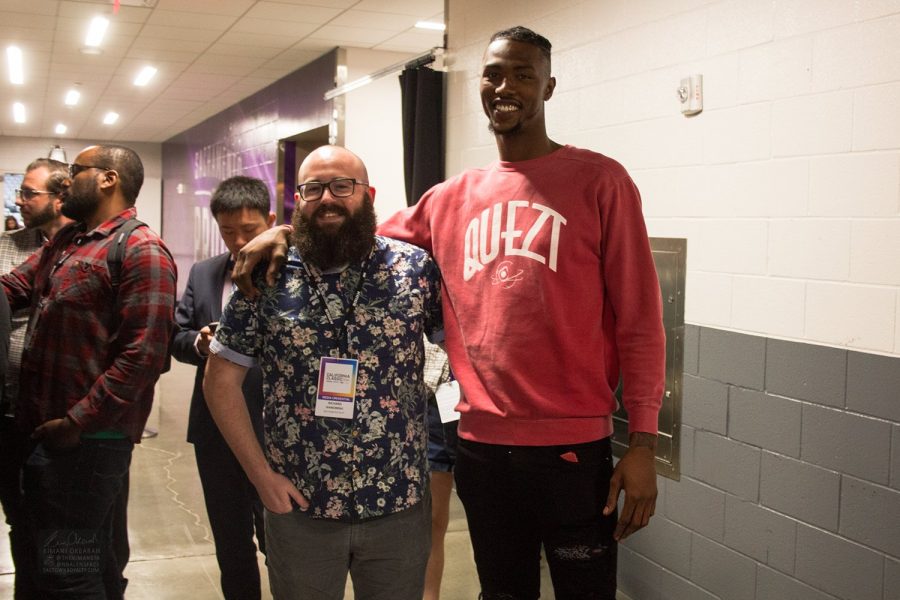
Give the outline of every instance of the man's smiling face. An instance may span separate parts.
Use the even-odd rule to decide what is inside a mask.
[[[555,86],[555,79],[551,77],[549,61],[538,47],[528,43],[505,39],[497,39],[489,45],[484,58],[480,88],[483,108],[489,119],[489,127],[495,135],[511,135],[530,132],[537,125],[543,133],[544,113],[544,102],[551,97]]]

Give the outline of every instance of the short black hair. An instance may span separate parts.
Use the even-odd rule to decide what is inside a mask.
[[[127,147],[115,145],[98,145],[96,149],[93,166],[116,171],[119,177],[119,188],[128,206],[134,206],[144,180],[144,169],[141,159],[135,151]]]
[[[506,39],[529,44],[535,46],[540,49],[542,53],[549,63],[551,59],[552,44],[547,38],[523,26],[515,26],[510,28],[498,31],[491,36],[490,43],[500,39]]]
[[[42,167],[48,168],[48,178],[45,185],[48,191],[58,196],[63,191],[68,175],[68,164],[49,158],[38,158],[31,162],[26,168],[26,173]]]
[[[221,182],[212,195],[210,203],[210,209],[214,218],[223,213],[230,213],[246,209],[257,211],[267,218],[270,213],[270,198],[268,186],[261,179],[239,175],[227,179]]]

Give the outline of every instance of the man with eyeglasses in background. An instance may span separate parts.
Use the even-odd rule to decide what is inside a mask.
[[[41,599],[81,597],[117,599],[124,598],[123,559],[113,539],[115,507],[125,487],[134,443],[139,443],[152,403],[154,386],[167,359],[169,337],[174,325],[175,265],[171,255],[157,235],[144,226],[138,227],[126,238],[117,287],[112,284],[107,256],[124,224],[136,216],[135,203],[144,179],[143,165],[134,150],[112,145],[86,147],[69,167],[67,185],[61,195],[63,214],[75,221],[59,230],[51,241],[0,280],[12,308],[31,307],[20,373],[20,396],[15,419],[20,430],[31,435],[33,447],[23,467],[25,517],[33,554],[36,597]]]
[[[28,307],[13,312],[8,359],[4,366],[6,374],[0,416],[0,498],[10,533],[10,553],[16,569],[15,582],[15,596],[16,600],[32,597],[32,593],[24,555],[27,547],[22,510],[21,470],[28,439],[15,426],[14,411],[19,392],[19,371],[29,313]],[[64,190],[68,172],[68,164],[46,158],[38,158],[28,165],[20,188],[16,189],[16,204],[19,208],[25,227],[0,235],[0,274],[5,274],[22,263],[60,229],[72,221],[61,213],[61,194]]]
[[[275,599],[342,598],[349,571],[356,598],[390,598],[394,600],[421,600],[430,544],[430,504],[425,415],[428,391],[423,379],[423,332],[435,343],[443,339],[439,272],[430,257],[419,248],[375,234],[374,190],[361,159],[342,147],[325,146],[313,151],[299,168],[292,248],[273,286],[257,281],[263,293],[255,302],[236,292],[226,308],[212,342],[203,389],[214,418],[265,505],[267,559],[271,587]],[[247,369],[258,364],[263,369],[265,452],[254,434],[240,386]]]

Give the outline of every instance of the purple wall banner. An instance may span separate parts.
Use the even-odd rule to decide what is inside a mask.
[[[220,113],[168,140],[162,145],[163,207],[163,237],[175,257],[179,272],[179,295],[183,290],[190,267],[195,262],[226,251],[208,209],[210,196],[221,181],[235,175],[244,175],[262,179],[269,188],[274,210],[279,186],[284,180],[284,174],[278,173],[278,141],[328,125],[332,118],[332,101],[323,100],[324,93],[335,86],[337,52],[333,50]]]

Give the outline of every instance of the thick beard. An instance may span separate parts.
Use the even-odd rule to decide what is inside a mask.
[[[32,213],[27,217],[23,214],[23,219],[24,223],[27,228],[33,228],[42,226],[55,220],[60,215],[55,209],[54,205],[51,201],[41,212]]]
[[[92,193],[78,193],[70,188],[64,196],[60,212],[65,216],[76,221],[83,222],[97,211],[99,203],[96,195]]]
[[[315,224],[315,219],[320,207],[308,218],[299,211],[294,212],[292,242],[304,260],[313,264],[321,270],[325,270],[363,260],[373,247],[377,222],[375,211],[368,197],[354,215],[350,215],[343,206],[339,207],[347,218],[336,232],[330,234]]]

